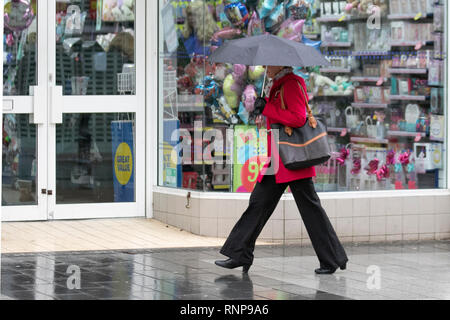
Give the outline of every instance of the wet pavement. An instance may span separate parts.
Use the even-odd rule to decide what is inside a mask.
[[[334,275],[314,275],[314,269],[318,267],[318,261],[312,248],[297,245],[275,246],[260,246],[256,248],[254,263],[247,276],[242,274],[241,269],[229,270],[214,266],[214,260],[225,258],[218,253],[219,248],[160,249],[115,251],[15,254],[3,254],[1,264],[1,299],[40,300],[93,300],[97,299],[170,300],[295,300],[364,299],[376,300],[395,299],[450,299],[450,241],[417,242],[385,244],[344,245],[350,260],[345,271],[338,270]]]

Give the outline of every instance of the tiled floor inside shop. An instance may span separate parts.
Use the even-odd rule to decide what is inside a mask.
[[[248,275],[242,275],[241,268],[234,270],[223,269],[214,265],[214,260],[221,258],[217,247],[203,248],[160,249],[78,252],[7,254],[2,255],[1,284],[2,299],[187,299],[191,300],[222,299],[294,299],[299,300],[322,299],[450,299],[450,241],[416,242],[382,244],[344,245],[350,260],[345,271],[338,270],[334,275],[315,275],[313,270],[319,265],[311,247],[295,245],[257,246],[255,253],[255,261]]]

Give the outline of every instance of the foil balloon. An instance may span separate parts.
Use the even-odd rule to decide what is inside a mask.
[[[225,27],[225,28],[221,30],[216,32],[213,36],[211,40],[217,42],[221,39],[221,40],[225,40],[232,39],[242,34],[242,31],[239,29],[234,28],[230,27]]]
[[[345,163],[345,162],[349,155],[349,150],[345,148],[342,148],[340,154],[338,158],[336,159],[339,165],[343,166]]]
[[[386,164],[389,165],[394,165],[395,163],[395,152],[394,150],[390,150],[387,154],[386,159]]]
[[[383,179],[385,179],[389,178],[390,174],[390,171],[387,165],[384,165],[376,172],[377,180],[380,181]]]
[[[256,89],[254,85],[248,85],[244,90],[242,97],[242,101],[244,105],[246,110],[250,113],[254,111],[254,106],[257,96]]]
[[[276,4],[276,0],[264,0],[264,1],[260,10],[259,11],[259,15],[261,19],[264,19],[269,16],[271,12],[275,9]]]
[[[353,167],[351,171],[352,174],[355,175],[359,174],[361,169],[361,160],[359,159],[355,159],[353,162]]]
[[[264,25],[262,21],[259,17],[256,11],[254,11],[249,21],[248,26],[247,34],[250,36],[252,36],[261,35],[265,33],[265,30]]]
[[[218,100],[219,109],[220,111],[230,123],[235,124],[237,124],[239,121],[234,110],[230,108],[230,107],[227,102],[225,97],[223,96],[221,96]]]
[[[6,43],[8,47],[12,47],[14,44],[14,38],[13,34],[8,34],[6,37]]]
[[[217,98],[219,90],[218,84],[216,83],[212,77],[208,76],[206,76],[203,83],[196,86],[194,90],[194,93],[198,95],[203,95],[206,101]]]
[[[372,175],[376,174],[377,170],[378,170],[379,160],[375,158],[374,160],[370,161],[367,168],[366,169],[368,175]]]
[[[265,21],[265,27],[267,31],[272,33],[277,31],[284,19],[284,4],[282,3],[281,2],[269,16]]]
[[[411,162],[409,161],[410,153],[408,152],[406,152],[402,154],[399,157],[399,162],[404,166],[408,165]]]
[[[259,80],[260,78],[264,76],[265,70],[266,69],[262,66],[250,66],[248,70],[248,76],[250,80],[255,81]]]
[[[313,41],[309,39],[303,35],[302,34],[302,38],[301,42],[316,49],[316,50],[320,52],[320,47],[322,43],[322,41]]]
[[[12,0],[6,4],[4,8],[4,26],[8,29],[14,32],[19,32],[24,30],[28,28],[31,24],[35,18],[35,14],[32,6],[29,0]]]
[[[245,65],[235,64],[233,73],[228,75],[225,79],[223,85],[223,89],[226,100],[229,106],[234,109],[238,108],[240,97],[242,94],[242,89],[244,85],[244,77],[246,69]]]
[[[294,20],[290,18],[283,22],[277,35],[286,39],[297,41],[299,42],[302,38],[302,33],[303,27],[305,20]]]
[[[245,27],[248,25],[249,18],[249,14],[247,8],[240,2],[234,2],[236,3],[231,3],[225,6],[225,13],[228,19],[234,26]]]
[[[307,19],[308,14],[310,6],[311,5],[307,4],[304,0],[292,0],[288,5],[287,7],[288,11],[290,17],[297,20],[300,19]]]
[[[249,113],[244,106],[242,102],[241,101],[239,108],[239,110],[238,115],[240,119],[241,119],[243,123],[247,125],[249,122],[249,117],[250,117]]]

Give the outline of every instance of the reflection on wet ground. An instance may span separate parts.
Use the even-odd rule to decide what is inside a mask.
[[[280,246],[261,246],[256,249],[254,263],[248,275],[242,274],[241,268],[234,270],[223,269],[214,265],[214,260],[222,258],[217,248],[165,249],[57,253],[13,254],[2,255],[1,284],[1,299],[42,300],[48,299],[79,300],[105,299],[196,300],[267,300],[386,299],[450,299],[450,241],[431,241],[433,242],[384,244],[345,245],[350,260],[346,271],[338,271],[332,275],[315,275],[313,271],[319,264],[312,248],[294,245]]]

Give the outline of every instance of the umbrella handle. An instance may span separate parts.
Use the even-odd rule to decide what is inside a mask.
[[[264,97],[264,92],[266,80],[267,74],[267,67],[265,68],[264,79],[261,93],[261,97]]]

